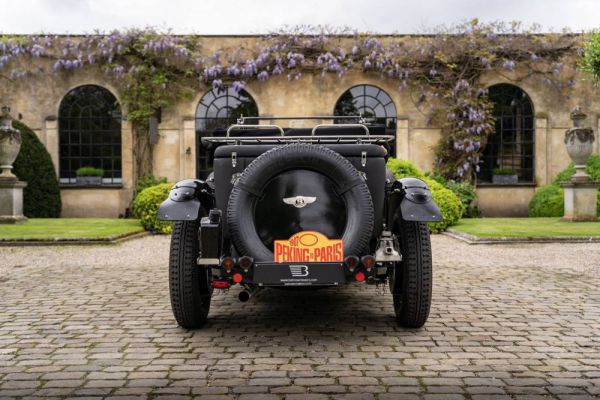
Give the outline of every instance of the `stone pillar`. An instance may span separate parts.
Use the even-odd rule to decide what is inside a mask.
[[[17,177],[12,173],[12,165],[18,154],[21,146],[22,140],[20,132],[12,127],[12,118],[9,113],[10,109],[3,106],[0,118],[0,223],[10,224],[26,222],[27,218],[23,214],[23,189],[27,183],[19,181]]]
[[[397,118],[396,139],[396,157],[405,160],[409,160],[410,155],[409,142],[409,121],[408,117],[404,116],[400,116]]]
[[[568,154],[575,164],[576,172],[568,181],[560,183],[564,190],[564,215],[563,220],[572,221],[597,221],[597,192],[599,183],[592,180],[590,176],[585,172],[585,164],[592,152],[595,139],[593,129],[582,126],[586,116],[578,106],[571,113],[571,117],[574,127],[567,130],[565,134],[565,142]]]

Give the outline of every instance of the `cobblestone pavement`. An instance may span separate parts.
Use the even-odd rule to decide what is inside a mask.
[[[600,244],[469,246],[444,236],[434,236],[435,280],[433,309],[428,323],[423,330],[405,330],[395,326],[390,295],[365,285],[313,292],[267,291],[244,305],[236,300],[236,289],[215,297],[207,328],[192,332],[178,328],[172,319],[167,292],[167,269],[168,237],[148,237],[112,247],[0,248],[0,398],[28,397],[49,398],[89,397],[177,398],[181,397],[259,399],[493,399],[592,398],[600,395]]]

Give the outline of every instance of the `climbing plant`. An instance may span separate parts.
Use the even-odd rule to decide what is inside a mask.
[[[486,139],[493,128],[490,103],[481,79],[484,74],[493,71],[513,81],[534,78],[558,90],[565,90],[575,84],[577,57],[582,42],[576,34],[543,34],[535,27],[526,30],[520,23],[497,23],[485,24],[475,20],[467,23],[439,30],[431,35],[389,36],[366,34],[320,27],[299,27],[262,36],[252,44],[231,48],[222,48],[211,54],[203,48],[203,38],[196,36],[180,36],[148,29],[73,37],[40,35],[36,36],[16,36],[0,38],[0,71],[6,79],[14,80],[51,69],[55,73],[67,73],[86,68],[100,68],[119,89],[138,141],[147,147],[148,118],[162,108],[166,108],[194,93],[199,85],[216,88],[231,87],[239,92],[251,81],[266,81],[278,76],[299,80],[303,74],[334,75],[341,78],[351,71],[357,71],[397,83],[398,90],[405,91],[429,122],[442,128],[442,136],[435,149],[437,171],[447,179],[470,180],[475,176]],[[148,158],[147,154],[141,151],[137,158]],[[141,167],[140,175],[152,172]]]

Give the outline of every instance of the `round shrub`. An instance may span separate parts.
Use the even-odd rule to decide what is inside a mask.
[[[412,177],[421,179],[425,178],[425,174],[417,167],[413,164],[408,161],[394,158],[389,158],[386,166],[394,175],[398,179],[406,177]]]
[[[432,179],[424,178],[425,182],[431,190],[433,199],[438,206],[442,214],[443,220],[440,222],[432,222],[428,223],[430,231],[434,233],[438,233],[446,230],[450,226],[456,224],[461,218],[464,211],[464,207],[460,199],[451,190],[444,187],[443,185]]]
[[[564,213],[564,199],[563,190],[559,185],[551,184],[539,188],[534,194],[529,204],[529,209],[528,213],[529,217],[561,217]]]
[[[157,212],[161,203],[168,198],[172,185],[168,183],[165,183],[149,187],[138,193],[133,202],[133,207],[134,215],[139,218],[143,227],[147,230],[155,233],[164,234],[170,234],[172,231],[172,223],[169,221],[159,221],[157,218]]]
[[[23,201],[24,215],[30,218],[56,218],[60,216],[62,206],[58,181],[54,167],[50,156],[44,145],[40,141],[35,133],[28,127],[24,124],[18,121],[13,121],[13,127],[21,132],[22,142],[20,152],[13,165],[13,173],[22,181],[28,182],[23,193],[24,198]]]

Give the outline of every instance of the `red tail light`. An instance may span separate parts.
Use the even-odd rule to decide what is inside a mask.
[[[243,278],[243,276],[239,273],[234,273],[233,276],[233,280],[235,283],[239,283],[242,282]]]
[[[362,257],[361,261],[363,266],[368,270],[369,270],[375,266],[375,262],[376,262],[375,258],[371,255],[366,255]]]
[[[220,289],[228,289],[230,286],[229,282],[225,281],[213,281],[212,284],[213,288]]]
[[[246,271],[251,267],[253,263],[253,259],[251,257],[247,256],[244,256],[240,258],[238,262],[239,266]]]
[[[234,267],[235,263],[234,259],[231,257],[225,257],[221,260],[221,264],[225,270],[229,271]]]
[[[365,274],[362,272],[357,272],[355,275],[355,280],[358,282],[363,282],[365,279]]]
[[[345,262],[346,267],[351,271],[352,271],[358,266],[359,262],[359,260],[357,256],[355,256],[351,255],[346,257],[344,262]]]

